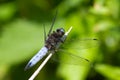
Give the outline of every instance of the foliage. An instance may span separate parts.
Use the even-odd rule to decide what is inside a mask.
[[[70,44],[65,44],[65,47],[68,47],[67,51],[82,57],[84,57],[88,59],[94,64],[93,67],[87,66],[80,66],[83,64],[75,65],[69,65],[58,63],[50,63],[48,62],[36,78],[35,80],[120,80],[120,62],[120,46],[119,48],[120,40],[120,18],[119,20],[120,14],[120,1],[118,0],[31,0],[33,1],[25,0],[4,0],[0,1],[0,80],[26,80],[29,78],[39,65],[41,63],[39,63],[34,67],[28,71],[24,71],[24,68],[27,63],[34,54],[36,54],[39,49],[44,45],[44,41],[43,24],[45,24],[47,33],[49,29],[52,22],[52,19],[57,9],[58,13],[56,21],[54,25],[54,30],[57,28],[62,27],[66,29],[64,30],[68,30],[70,26],[73,26],[72,32],[71,32],[66,41],[66,42],[71,40]],[[91,42],[90,38],[97,38],[98,40],[98,44],[97,42],[95,46],[89,48],[90,44],[82,44],[82,43],[86,43],[87,39]],[[67,61],[72,59],[68,58],[67,58],[61,55],[60,54],[62,60]],[[79,39],[84,40],[81,42],[80,40],[74,41],[71,41],[72,40],[73,39]],[[85,49],[81,49],[80,45],[81,46],[85,46],[87,48]],[[70,49],[75,48],[75,52]]]

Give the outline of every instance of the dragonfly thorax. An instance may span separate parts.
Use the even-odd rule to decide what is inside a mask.
[[[46,41],[45,46],[50,50],[55,50],[56,49],[56,45],[60,42],[63,42],[61,38],[62,38],[65,32],[66,31],[62,28],[57,29],[55,32],[54,30],[52,34],[49,34],[49,35]]]

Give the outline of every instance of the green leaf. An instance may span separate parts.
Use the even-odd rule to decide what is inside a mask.
[[[109,65],[103,64],[99,64],[98,66],[97,64],[95,68],[97,72],[98,72],[105,77],[109,79],[107,80],[120,80],[120,67],[117,67]]]

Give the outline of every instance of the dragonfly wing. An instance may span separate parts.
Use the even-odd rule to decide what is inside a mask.
[[[83,57],[81,57],[77,55],[71,53],[67,51],[61,50],[59,50],[61,51],[54,54],[56,55],[53,55],[53,60],[58,62],[72,65],[80,65],[87,66],[85,65],[91,66],[92,64],[89,60]]]
[[[84,40],[80,39],[72,39],[74,40],[69,40],[63,43],[65,44],[61,46],[61,48],[66,49],[80,50],[85,49],[95,48],[98,47],[99,43],[100,44],[99,40],[91,39],[82,39]],[[76,42],[78,44],[80,45],[77,45],[71,42]],[[67,45],[68,45],[68,46],[67,47]]]
[[[52,29],[54,25],[57,15],[58,11],[57,10],[53,19],[52,24],[48,33],[48,35],[51,34]]]
[[[26,70],[32,67],[33,66],[39,61],[47,54],[48,50],[46,47],[42,47],[44,48],[40,48],[42,49],[40,50],[39,51],[28,63],[25,68],[25,70]]]
[[[45,25],[43,25],[44,31],[44,44],[45,44],[47,36],[46,37],[46,32]]]

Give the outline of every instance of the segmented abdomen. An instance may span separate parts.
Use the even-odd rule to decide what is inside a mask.
[[[33,66],[39,61],[47,54],[48,50],[46,47],[42,47],[44,48],[41,48],[37,54],[29,61],[25,68],[25,70],[26,70],[32,67]]]

